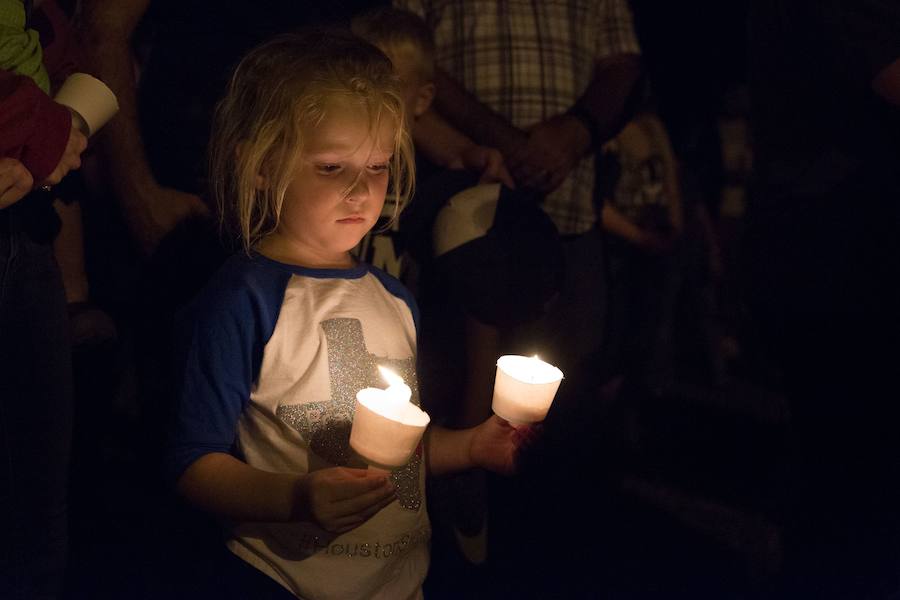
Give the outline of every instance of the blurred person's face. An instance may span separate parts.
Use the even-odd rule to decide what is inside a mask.
[[[417,51],[413,48],[407,46],[396,50],[384,49],[394,66],[395,73],[401,80],[403,88],[403,98],[409,122],[424,113],[430,106],[433,100],[435,92],[435,86],[433,82],[425,80],[419,67],[421,59]]]

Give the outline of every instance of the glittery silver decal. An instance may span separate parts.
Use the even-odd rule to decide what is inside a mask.
[[[331,387],[331,399],[324,401],[316,401],[293,405],[278,406],[277,415],[302,435],[309,445],[311,451],[335,465],[346,465],[354,453],[348,444],[354,414],[356,392],[366,387],[386,387],[377,370],[378,365],[388,367],[402,377],[412,390],[412,403],[419,405],[414,359],[389,359],[375,356],[367,351],[360,321],[352,318],[337,318],[322,322],[328,349],[328,364]],[[392,480],[396,488],[399,505],[410,510],[418,510],[421,505],[421,492],[419,484],[419,473],[422,457],[421,443],[407,465],[392,471]]]

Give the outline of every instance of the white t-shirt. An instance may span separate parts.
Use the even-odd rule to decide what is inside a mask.
[[[413,391],[412,401],[418,405],[416,374],[416,310],[414,301],[399,282],[379,270],[362,263],[350,269],[309,269],[283,264],[258,255],[237,255],[227,262],[208,287],[183,315],[179,408],[171,462],[175,479],[202,454],[226,451],[264,471],[306,473],[335,466],[364,466],[348,444],[357,390],[367,387],[385,387],[376,367],[383,364],[402,376]],[[359,527],[336,537],[310,522],[282,523],[238,522],[228,524],[228,546],[231,551],[302,598],[419,598],[429,562],[430,527],[425,505],[423,448],[421,444],[407,465],[391,473],[399,498]]]

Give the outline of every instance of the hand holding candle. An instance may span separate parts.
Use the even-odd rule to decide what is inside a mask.
[[[351,431],[350,446],[372,465],[380,467],[395,468],[406,464],[419,442],[430,419],[426,413],[410,402],[411,390],[398,375],[387,369],[379,367],[382,375],[389,384],[388,389],[366,388],[357,393],[355,414]]]
[[[498,359],[492,406],[495,414],[514,424],[536,423],[544,419],[552,403],[563,376],[559,369],[535,357],[528,357],[513,355],[506,355]]]

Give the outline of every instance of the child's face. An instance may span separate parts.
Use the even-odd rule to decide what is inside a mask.
[[[377,131],[370,132],[370,123],[365,111],[337,104],[317,126],[308,128],[303,152],[296,167],[295,176],[287,189],[279,225],[274,235],[281,238],[278,242],[301,264],[312,267],[350,266],[349,252],[375,224],[382,210],[389,178],[388,164],[392,155],[395,130],[393,124],[383,122]]]

